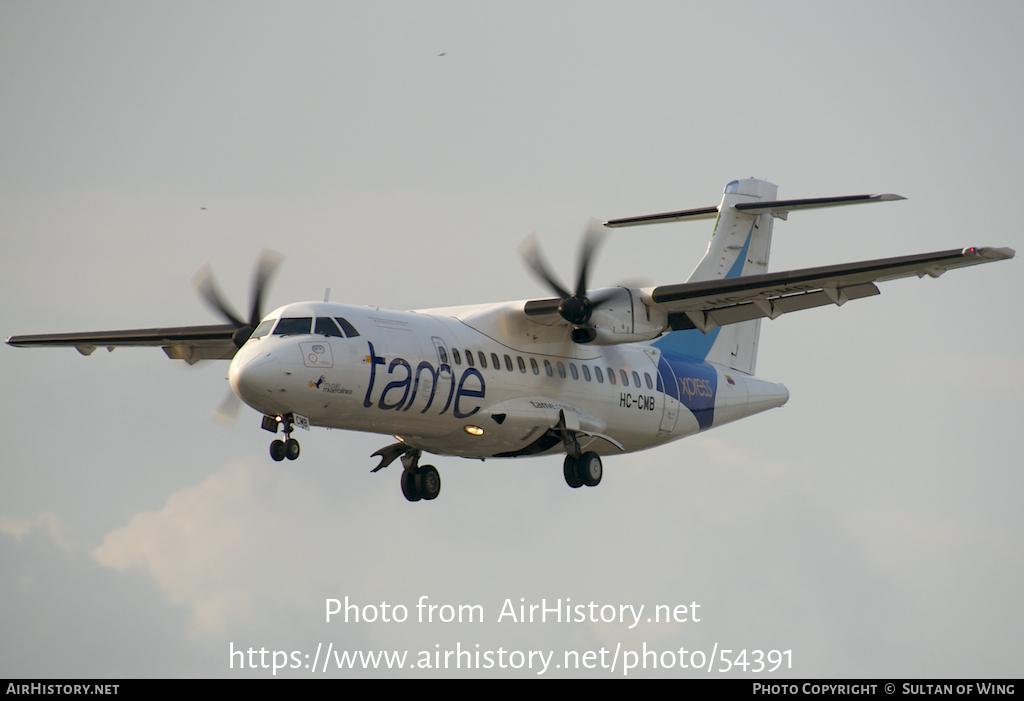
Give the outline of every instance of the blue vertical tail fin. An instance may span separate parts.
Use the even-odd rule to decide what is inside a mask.
[[[735,208],[736,204],[761,201],[772,202],[777,200],[777,186],[765,181],[754,179],[732,181],[726,186],[706,254],[690,275],[688,282],[707,281],[767,273],[771,243],[773,218],[770,213],[747,213]],[[705,333],[697,329],[674,330],[652,344],[660,350],[720,364],[748,374],[755,374],[761,319],[713,328]]]

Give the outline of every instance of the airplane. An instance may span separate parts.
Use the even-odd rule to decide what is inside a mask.
[[[209,359],[230,359],[229,380],[233,394],[262,415],[262,428],[276,434],[269,451],[274,461],[298,459],[301,450],[293,431],[317,426],[394,435],[395,441],[375,452],[376,472],[401,459],[401,491],[408,501],[435,500],[442,484],[436,467],[419,464],[423,453],[481,459],[563,454],[563,476],[569,487],[596,486],[602,481],[604,456],[652,448],[783,405],[790,398],[787,388],[755,376],[761,320],[805,309],[879,295],[877,283],[911,276],[936,278],[951,269],[1014,258],[1014,249],[974,247],[780,272],[768,272],[773,222],[797,211],[905,199],[892,193],[778,201],[775,184],[752,178],[729,182],[719,205],[591,223],[583,240],[575,289],[563,286],[546,265],[534,237],[519,249],[528,267],[557,295],[551,298],[410,311],[312,301],[287,304],[263,316],[261,299],[281,256],[265,254],[254,276],[250,315],[243,320],[227,305],[208,271],[196,278],[200,293],[228,324],[95,332],[12,336],[5,342],[16,347],[70,346],[87,356],[98,347],[159,346],[167,356],[190,364]],[[593,256],[610,229],[701,219],[715,219],[708,250],[685,283],[639,288],[626,286],[590,289],[587,284]]]

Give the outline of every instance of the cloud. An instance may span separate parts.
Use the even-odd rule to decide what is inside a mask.
[[[64,529],[56,515],[48,513],[29,519],[0,518],[0,659],[0,676],[11,678],[169,677],[184,674],[210,674],[216,669],[204,652],[188,641],[185,636],[187,613],[182,606],[168,606],[165,595],[149,578],[133,574],[122,575],[101,566],[61,535]]]
[[[18,541],[22,541],[29,535],[36,532],[41,532],[47,535],[52,543],[68,553],[72,550],[72,545],[64,534],[59,518],[53,512],[44,512],[33,518],[27,519],[17,519],[0,516],[0,532],[7,534]]]
[[[267,508],[266,497],[272,483],[277,482],[269,473],[255,471],[241,463],[234,463],[195,486],[173,493],[160,511],[139,513],[126,526],[109,533],[91,555],[96,562],[119,572],[138,571],[150,575],[173,602],[187,604],[193,612],[192,619],[195,633],[223,635],[230,620],[246,619],[252,612],[251,596],[245,588],[236,586],[237,576],[246,572],[255,547],[272,535],[278,518]],[[254,581],[264,578],[257,573],[252,573]]]

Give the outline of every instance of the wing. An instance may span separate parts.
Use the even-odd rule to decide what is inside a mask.
[[[774,319],[785,313],[830,304],[841,305],[847,301],[880,294],[875,283],[906,277],[940,277],[946,270],[1013,258],[1016,252],[1009,248],[967,248],[906,256],[742,277],[662,286],[649,290],[653,306],[668,313],[669,323],[673,330],[696,328],[706,333],[716,327],[759,318]]]
[[[239,328],[232,324],[215,325],[190,326],[75,333],[10,336],[6,341],[8,345],[19,347],[74,347],[84,355],[89,355],[98,347],[105,347],[110,351],[119,346],[161,346],[169,358],[183,360],[190,364],[205,359],[231,359],[237,350],[233,337]]]

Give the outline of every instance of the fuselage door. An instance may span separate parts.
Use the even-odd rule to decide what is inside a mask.
[[[439,363],[440,372],[440,376],[446,380],[450,380],[451,374],[450,368],[451,366],[451,357],[444,340],[436,336],[432,336],[432,341],[436,351]]]
[[[661,362],[658,368],[658,389],[662,391],[662,395],[664,409],[658,435],[663,436],[671,434],[675,428],[678,416],[680,403],[677,399],[669,394],[668,388],[677,386],[674,374],[668,363]]]

